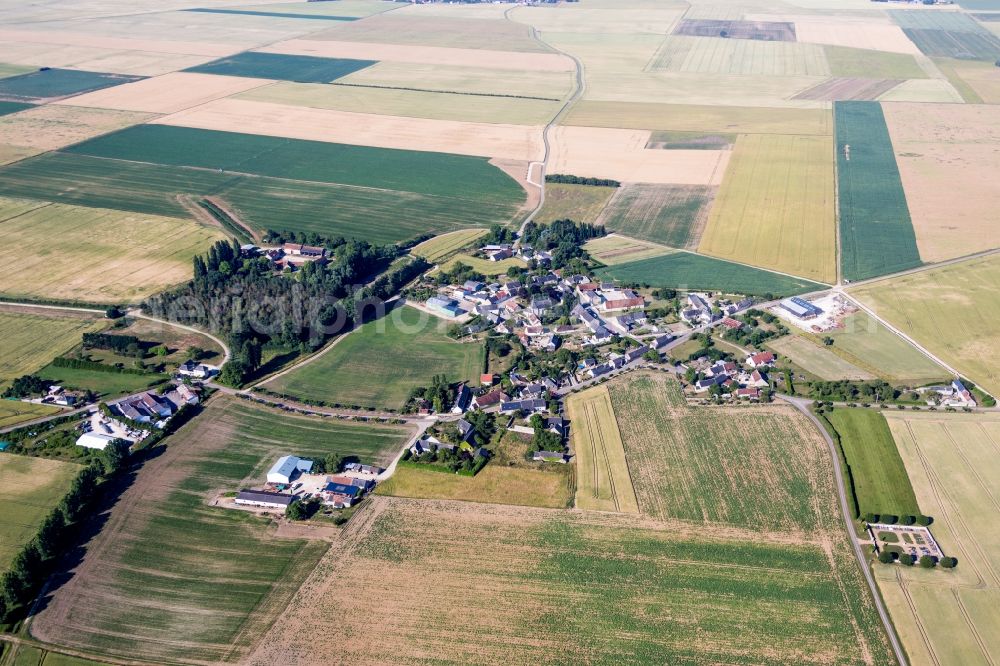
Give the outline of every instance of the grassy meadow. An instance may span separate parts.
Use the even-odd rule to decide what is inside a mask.
[[[509,258],[497,262],[463,253],[459,253],[451,257],[449,260],[442,264],[442,269],[446,271],[450,271],[459,263],[470,267],[477,272],[488,277],[497,277],[506,274],[511,267],[515,267],[525,269],[527,266],[526,262],[518,258]]]
[[[922,264],[893,148],[881,106],[876,102],[835,102],[838,199],[840,212],[841,274],[844,279],[853,281],[901,271]]]
[[[560,509],[573,504],[575,474],[573,465],[531,462],[525,458],[528,451],[527,441],[517,434],[510,431],[493,449],[494,456],[490,463],[473,478],[412,467],[399,466],[392,477],[377,487],[376,494],[401,497],[451,500]]]
[[[826,416],[837,432],[850,472],[855,503],[860,515],[868,513],[887,514],[899,516],[920,514],[920,509],[908,476],[885,418],[881,412],[867,409],[840,408]]]
[[[698,248],[702,253],[796,275],[820,282],[835,283],[837,278],[834,179],[831,140],[827,137],[805,136],[743,135],[738,138],[730,164],[711,210],[708,223]]]
[[[766,342],[766,347],[789,359],[808,372],[824,380],[839,380],[843,379],[862,380],[874,379],[875,375],[853,364],[834,353],[826,346],[819,344],[803,336],[792,334]]]
[[[52,383],[62,385],[68,388],[80,390],[89,390],[103,397],[112,397],[117,395],[137,392],[151,387],[161,381],[167,379],[169,375],[156,373],[133,374],[72,368],[58,367],[50,364],[38,370],[35,374]]]
[[[598,386],[570,396],[565,403],[566,415],[572,426],[572,449],[575,455],[577,482],[575,506],[579,509],[639,513],[639,507],[626,458],[626,454],[607,386]]]
[[[623,186],[608,204],[600,220],[609,230],[629,236],[678,248],[695,249],[701,237],[717,188],[705,186],[660,185],[631,183]]]
[[[1000,359],[995,352],[1000,339],[995,313],[1000,311],[1000,293],[995,287],[1000,277],[1000,257],[990,256],[867,285],[851,293],[897,328],[994,395],[1000,394]]]
[[[72,480],[81,469],[78,465],[39,458],[0,453],[0,496],[4,509],[0,514],[0,572],[5,572],[11,561],[23,545],[34,537],[37,527],[68,491]]]
[[[53,358],[62,354],[79,344],[83,333],[96,331],[104,328],[104,323],[92,318],[80,317],[45,316],[33,313],[29,314],[8,310],[0,310],[0,339],[4,343],[0,351],[0,386],[4,386],[11,380],[25,374],[33,373],[50,362]]]
[[[411,307],[403,306],[393,310],[383,318],[365,324],[359,329],[335,341],[330,349],[312,361],[264,385],[267,389],[306,399],[323,401],[329,404],[398,409],[403,406],[412,388],[428,385],[435,374],[444,374],[452,382],[477,379],[483,366],[483,348],[481,344],[456,342],[445,335],[448,322]]]
[[[57,643],[94,653],[152,661],[222,662],[238,660],[253,641],[271,625],[328,546],[324,541],[274,537],[274,522],[250,512],[211,506],[215,494],[262,482],[267,470],[280,455],[323,456],[331,452],[359,457],[363,462],[387,462],[407,438],[406,429],[297,416],[260,408],[223,395],[206,404],[205,412],[167,439],[165,452],[148,463],[112,512],[111,521],[89,547],[84,561],[71,582],[59,588],[49,606],[34,621],[33,632]],[[63,612],[73,612],[74,622],[66,622]]]
[[[927,73],[922,69],[912,55],[840,46],[824,46],[832,77],[843,77],[877,79],[923,79],[928,77]]]
[[[412,248],[411,254],[425,258],[428,262],[435,263],[470,245],[478,238],[486,234],[487,230],[473,229],[471,230],[461,230],[440,235],[423,242]]]
[[[614,234],[589,240],[584,247],[591,256],[607,266],[612,266],[673,253],[674,250],[661,245]]]
[[[614,198],[617,188],[559,183],[545,183],[545,202],[542,209],[533,219],[540,224],[546,224],[563,218],[583,223],[596,223],[609,200]]]
[[[56,406],[22,402],[15,400],[0,400],[0,428],[10,427],[22,422],[50,416],[60,412],[61,408]]]
[[[1000,416],[994,413],[958,414],[899,412],[885,415],[923,513],[935,517],[930,529],[946,555],[958,558],[958,566],[952,570],[875,566],[875,574],[894,623],[912,663],[988,663],[1000,648],[1000,615],[996,612],[1000,601],[1000,512],[994,499],[1000,491],[997,442],[1000,442]]]
[[[875,664],[892,661],[874,615],[860,591],[864,586],[854,562],[842,556],[842,540],[831,555],[817,544],[768,541],[749,531],[714,532],[711,528],[678,523],[660,525],[626,514],[579,511],[569,512],[378,497],[368,513],[360,515],[352,537],[336,543],[318,567],[314,586],[295,600],[289,614],[265,636],[250,662],[264,664],[300,644],[302,626],[309,625],[316,636],[309,644],[311,660],[369,663],[421,663],[430,652],[439,663],[563,663],[612,664],[789,663],[808,653],[826,664],[835,661],[860,662],[869,654]],[[463,623],[473,616],[482,630],[470,644]],[[489,566],[482,565],[483,553],[489,553]],[[333,606],[341,613],[321,612]],[[350,640],[361,633],[367,640]]]
[[[7,242],[0,249],[0,279],[2,294],[9,297],[49,298],[101,303],[118,303],[138,300],[190,279],[192,257],[207,251],[214,241],[226,238],[222,230],[201,225],[189,220],[138,214],[113,210],[0,198],[0,220]]]
[[[792,295],[823,289],[823,285],[805,279],[792,277],[731,262],[686,252],[676,252],[666,255],[615,265],[598,271],[599,276],[631,283],[648,284],[655,287],[668,287],[709,290],[752,295]]]

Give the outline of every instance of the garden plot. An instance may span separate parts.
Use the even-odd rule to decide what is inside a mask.
[[[650,134],[646,131],[560,126],[553,131],[552,154],[548,170],[552,173],[570,174],[585,177],[609,178],[624,182],[694,185],[716,185],[721,182],[730,155],[729,151],[713,150],[666,150],[646,149]]]
[[[342,41],[326,41],[303,39],[293,39],[258,48],[258,52],[277,53],[334,58],[353,58],[380,61],[391,61],[429,65],[470,66],[485,69],[566,72],[574,71],[573,61],[566,56],[550,53],[520,53],[512,51],[424,46],[414,46]]]
[[[165,114],[174,113],[253,88],[266,85],[268,81],[255,78],[245,78],[186,72],[175,72],[71,98],[61,103],[76,106]]]
[[[1000,212],[995,204],[1000,194],[1000,183],[995,176],[1000,166],[1000,115],[995,107],[976,105],[896,103],[884,105],[884,109],[921,257],[927,261],[934,262],[961,256],[1000,246]]]
[[[478,123],[376,115],[319,109],[238,99],[221,99],[195,108],[158,119],[157,123],[174,126],[224,131],[236,128],[243,132],[268,136],[376,147],[493,157],[527,161],[539,160],[542,154],[541,127]]]

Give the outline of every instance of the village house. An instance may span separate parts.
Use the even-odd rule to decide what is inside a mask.
[[[472,407],[479,409],[486,409],[497,405],[508,400],[508,396],[500,389],[498,388],[479,396],[474,396],[472,400]]]
[[[468,409],[472,399],[471,391],[466,383],[462,382],[458,387],[456,391],[456,398],[451,410],[451,414],[462,414]]]
[[[217,367],[201,363],[198,363],[192,360],[188,360],[178,366],[177,373],[181,375],[198,379],[203,379],[211,377],[218,374],[219,370]]]
[[[616,290],[602,291],[603,302],[598,307],[604,311],[610,311],[631,308],[640,308],[644,306],[645,302],[642,296],[631,290],[627,289],[623,290]]]
[[[538,462],[553,462],[565,464],[569,462],[570,457],[566,452],[546,451],[537,451],[532,455],[532,460]]]
[[[760,352],[748,356],[745,364],[752,368],[769,367],[774,365],[776,358],[775,354],[771,352]]]

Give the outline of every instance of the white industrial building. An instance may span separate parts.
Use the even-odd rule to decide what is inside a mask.
[[[287,455],[280,458],[269,471],[267,475],[267,482],[274,484],[288,484],[301,473],[307,473],[312,469],[313,463],[311,460],[307,460],[291,455]]]
[[[117,438],[112,435],[90,431],[82,434],[76,442],[77,445],[93,449],[102,450],[106,448],[109,443]]]

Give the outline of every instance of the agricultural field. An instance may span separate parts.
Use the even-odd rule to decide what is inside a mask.
[[[268,85],[269,81],[247,77],[225,76],[184,71],[171,73],[81,95],[60,102],[58,106],[72,106],[90,108],[111,109],[160,114],[174,113],[254,88]]]
[[[707,186],[659,185],[629,183],[622,186],[611,198],[598,221],[610,230],[625,235],[682,249],[696,249],[702,236],[716,192],[716,188]]]
[[[0,354],[0,385],[5,386],[9,381],[22,375],[34,372],[51,361],[55,357],[67,351],[79,343],[83,333],[100,330],[106,324],[94,318],[81,316],[47,316],[33,313],[27,314],[0,308],[0,340],[4,341]]]
[[[13,400],[0,400],[0,429],[16,425],[23,422],[58,414],[62,409],[55,406],[24,402]]]
[[[533,37],[528,26],[522,23],[505,20],[502,15],[495,18],[475,18],[431,16],[425,12],[402,9],[370,17],[363,21],[340,24],[323,31],[310,34],[305,39],[323,41],[350,41],[408,46],[446,47],[456,49],[495,49],[504,51],[523,52],[552,53],[552,49]]]
[[[718,291],[751,295],[794,295],[823,289],[824,285],[800,278],[793,277],[684,251],[616,265],[597,271],[600,276],[631,283],[646,284],[653,286]]]
[[[910,10],[890,10],[889,14],[923,53],[928,56],[993,61],[1000,57],[1000,37],[996,36],[967,14],[960,12],[946,12]]]
[[[504,663],[788,663],[808,652],[819,663],[862,662],[868,654],[875,664],[892,661],[854,563],[843,556],[846,543],[841,537],[829,557],[818,543],[794,544],[764,539],[749,531],[729,530],[722,534],[702,525],[652,523],[634,515],[491,506],[479,508],[464,502],[437,502],[380,497],[347,528],[350,537],[336,542],[284,614],[246,660],[253,666],[341,661],[364,663],[423,663],[431,653],[436,662],[471,664]],[[465,628],[469,618],[476,618],[477,638],[470,644]],[[314,637],[303,651],[301,637],[307,626]]]
[[[452,232],[440,235],[419,244],[411,249],[411,254],[421,257],[432,263],[436,263],[441,259],[446,258],[452,254],[468,246],[488,232],[485,230],[473,229]]]
[[[835,205],[832,142],[828,137],[803,136],[743,135],[737,140],[729,168],[717,195],[698,248],[702,253],[804,277],[814,281],[834,283],[837,277],[836,261]]]
[[[696,74],[779,77],[790,76],[829,76],[831,72],[823,47],[815,44],[796,43],[792,41],[762,41],[713,37],[680,36],[676,34],[667,37],[650,66],[651,71]]]
[[[74,368],[59,367],[49,364],[34,373],[46,381],[71,389],[90,391],[101,397],[111,397],[138,392],[150,388],[161,383],[169,378],[168,374],[156,373],[133,374]]]
[[[104,663],[29,646],[24,644],[16,645],[9,645],[9,652],[5,652],[6,643],[0,643],[0,664],[7,666],[111,666]]]
[[[573,504],[575,475],[573,465],[531,462],[525,458],[528,451],[527,441],[510,431],[494,449],[494,456],[490,463],[473,478],[410,466],[399,465],[390,479],[378,485],[376,494],[401,497],[465,501],[482,503],[529,506],[558,509],[567,508]]]
[[[768,532],[811,532],[839,519],[835,512],[827,516],[817,512],[813,503],[820,492],[831,508],[835,506],[832,476],[824,473],[831,465],[827,448],[814,428],[792,407],[778,405],[747,408],[701,408],[688,406],[675,379],[662,375],[644,374],[609,383],[611,403],[617,419],[640,512],[662,520],[674,519],[741,526]]]
[[[861,516],[867,513],[888,514],[899,516],[920,515],[921,511],[892,434],[882,412],[868,409],[837,408],[826,417],[835,429],[850,471],[851,485],[856,509]]]
[[[937,66],[961,95],[964,101],[971,104],[1000,104],[1000,69],[986,62],[951,59],[937,58],[933,60]]]
[[[648,258],[670,254],[674,252],[669,248],[645,241],[630,238],[616,234],[609,235],[589,240],[583,248],[595,259],[608,266],[612,266],[637,261]]]
[[[297,81],[302,82],[329,83],[341,77],[374,64],[376,61],[317,57],[254,52],[243,52],[203,64],[188,68],[186,72],[266,79]]]
[[[720,20],[714,19],[684,19],[679,22],[672,34],[700,37],[722,37],[735,40],[752,40],[786,42],[796,42],[795,24],[789,22]]]
[[[96,108],[71,107],[58,104],[51,104],[31,107],[14,115],[0,117],[0,144],[28,149],[25,156],[58,149],[110,132],[143,122],[154,116],[145,113]]]
[[[797,41],[811,43],[823,44],[839,49],[845,48],[854,51],[865,51],[870,53],[874,61],[881,58],[881,53],[919,55],[920,51],[898,26],[887,23],[885,18],[876,21],[860,20],[856,17],[848,17],[838,18],[818,13],[810,16],[805,15],[796,17],[795,24]],[[832,68],[836,66],[837,54],[828,51],[828,57]]]
[[[456,342],[445,334],[449,323],[412,307],[404,306],[394,309],[382,318],[368,323],[332,343],[330,347],[307,364],[263,384],[270,390],[312,400],[321,400],[329,404],[401,409],[413,388],[428,385],[435,374],[444,374],[450,382],[472,381],[479,377],[483,364],[484,349],[481,344]]]
[[[896,103],[885,105],[884,110],[921,257],[928,262],[935,262],[975,253],[1000,246],[1000,215],[994,203],[1000,194],[1000,182],[992,176],[1000,166],[1000,113],[993,107],[978,105]]]
[[[840,212],[841,276],[846,280],[854,281],[900,271],[920,265],[921,259],[893,147],[881,106],[876,102],[835,102],[838,199]]]
[[[859,101],[870,101],[879,99],[884,95],[898,87],[902,81],[895,79],[841,78],[830,78],[815,86],[796,94],[794,99],[811,100],[838,101],[848,100]]]
[[[596,223],[609,200],[614,198],[618,192],[618,188],[584,185],[553,183],[546,183],[544,208],[532,219],[542,225],[561,219],[568,219],[583,223]]]
[[[765,134],[832,135],[832,117],[830,111],[825,109],[773,108],[650,103],[584,100],[573,105],[562,121],[566,124],[595,127],[615,127],[629,129]]]
[[[622,439],[609,391],[606,386],[599,386],[571,396],[566,401],[565,406],[567,417],[572,425],[571,445],[576,469],[577,484],[575,505],[577,509],[638,513],[639,505],[633,485]]]
[[[239,99],[278,104],[316,108],[355,113],[369,113],[376,111],[382,115],[468,122],[544,126],[559,111],[559,101],[461,93],[434,92],[354,85],[303,83],[286,82],[260,87],[238,95]]]
[[[859,380],[867,380],[874,379],[875,375],[851,363],[834,353],[829,349],[799,335],[789,335],[766,342],[766,346],[780,355],[788,358],[806,371],[823,380],[840,380],[844,379]]]
[[[845,318],[843,327],[829,331],[823,334],[834,339],[834,344],[827,348],[833,353],[850,363],[889,382],[919,385],[946,379],[948,375],[946,371],[910,344],[864,312],[860,311]]]
[[[133,302],[190,279],[192,257],[206,251],[217,240],[226,238],[221,229],[210,228],[187,220],[59,204],[0,198],[0,220],[6,241],[0,248],[0,279],[4,296],[47,298],[102,303]]]
[[[923,70],[912,55],[904,53],[892,53],[881,50],[861,49],[838,46],[826,46],[825,51],[832,77],[841,77],[877,79],[921,79],[928,78],[928,74]]]
[[[335,453],[358,457],[364,462],[385,464],[401,447],[408,435],[406,429],[287,415],[226,396],[220,396],[207,403],[204,413],[170,437],[164,451],[146,464],[113,509],[107,524],[88,546],[86,554],[68,582],[54,592],[52,600],[32,622],[32,634],[41,640],[98,654],[147,661],[239,661],[256,637],[271,625],[328,546],[324,541],[275,536],[275,521],[252,512],[211,506],[217,493],[260,482],[277,457],[291,452],[307,457]]]
[[[440,267],[444,270],[449,272],[459,263],[470,267],[474,270],[486,276],[498,276],[505,275],[508,270],[513,267],[524,269],[527,265],[526,262],[518,258],[509,258],[497,262],[463,253],[459,253],[451,258]]]
[[[79,94],[135,81],[137,77],[122,75],[54,68],[0,79],[0,100],[16,102],[45,103]]]
[[[556,101],[570,95],[573,77],[570,72],[537,71],[510,69],[503,70],[499,69],[492,70],[485,76],[482,68],[458,64],[450,65],[384,61],[339,79],[338,83],[349,85],[409,89],[472,95],[498,95]]]
[[[16,113],[33,107],[32,104],[20,102],[0,101],[0,116]]]
[[[37,527],[68,491],[73,479],[81,469],[78,465],[39,458],[0,453],[0,498],[5,508],[0,514],[0,571],[5,572],[14,557],[24,544],[34,537]]]
[[[553,132],[551,161],[547,170],[552,173],[571,174],[583,177],[608,178],[624,182],[690,185],[718,185],[722,180],[731,152],[727,150],[646,150],[650,135],[647,131],[565,126],[557,126]]]
[[[852,295],[876,311],[883,318],[993,395],[1000,395],[1000,359],[994,351],[1000,343],[1000,331],[997,327],[995,313],[1000,311],[1000,292],[994,287],[1000,280],[1000,258],[994,255],[888,280],[856,289]],[[941,335],[941,331],[948,331],[948,335]]]
[[[959,559],[955,570],[922,570],[918,568],[875,566],[876,579],[912,664],[950,663],[988,664],[1000,648],[1000,616],[995,612],[1000,602],[1000,568],[998,535],[1000,513],[994,500],[999,490],[1000,417],[992,413],[962,414],[906,413],[886,415],[922,511],[935,519],[930,529],[946,555]]]
[[[737,138],[738,134],[719,132],[692,132],[665,130],[656,130],[651,133],[646,149],[694,149],[717,150],[731,149]]]

